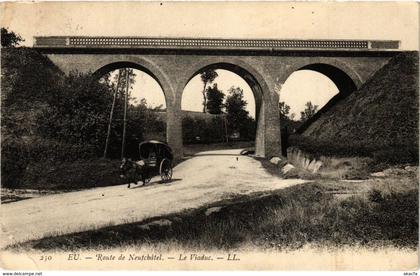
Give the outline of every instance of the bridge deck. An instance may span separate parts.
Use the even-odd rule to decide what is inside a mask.
[[[159,48],[166,49],[213,49],[272,50],[345,50],[381,51],[386,50],[398,50],[400,46],[400,41],[392,40],[307,40],[287,39],[283,40],[275,39],[222,39],[200,38],[157,38],[135,37],[96,37],[74,36],[40,36],[34,38],[34,48],[106,48],[155,49]]]

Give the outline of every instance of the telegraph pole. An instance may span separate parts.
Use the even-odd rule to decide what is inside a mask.
[[[226,116],[225,115],[224,117],[223,115],[223,117],[224,121],[223,119],[225,129],[226,141],[227,144],[229,142],[228,137],[227,121]]]
[[[118,74],[118,78],[116,86],[116,88],[114,91],[113,101],[112,103],[109,120],[107,134],[104,151],[103,158],[106,158],[107,153],[109,144],[110,135],[111,131],[111,127],[113,116],[116,100],[117,95],[120,82],[121,75],[121,71],[119,70]]]
[[[126,134],[127,116],[128,99],[129,83],[129,70],[127,67],[126,74],[126,89],[124,95],[124,110],[123,129],[122,145],[121,154],[121,158],[122,160],[125,156],[125,146]]]

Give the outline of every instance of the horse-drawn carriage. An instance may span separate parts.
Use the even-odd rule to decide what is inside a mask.
[[[124,158],[120,167],[121,172],[120,176],[127,179],[129,182],[128,187],[129,189],[132,182],[136,183],[141,180],[144,185],[149,182],[153,176],[160,175],[163,183],[169,182],[172,178],[172,166],[173,156],[171,148],[165,143],[154,140],[148,140],[139,144],[139,154],[140,158],[138,161],[134,161]]]

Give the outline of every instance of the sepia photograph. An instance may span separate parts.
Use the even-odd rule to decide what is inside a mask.
[[[419,234],[419,5],[415,2],[282,2],[191,1],[46,2],[0,2],[1,52],[1,142],[0,265],[3,272],[29,271],[41,276],[43,271],[162,271],[266,270],[289,271],[406,271],[411,276],[417,275]]]

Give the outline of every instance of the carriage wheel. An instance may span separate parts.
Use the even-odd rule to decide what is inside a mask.
[[[166,158],[164,158],[161,162],[159,172],[163,183],[170,181],[172,177],[172,165],[170,160]]]

